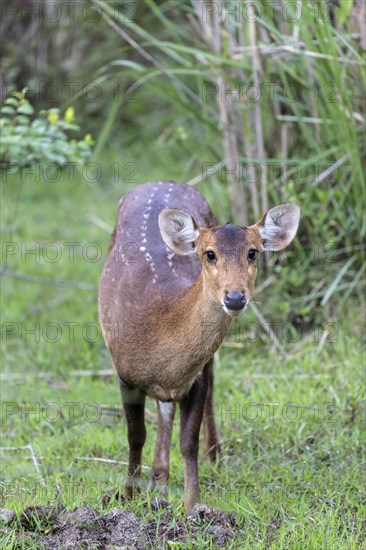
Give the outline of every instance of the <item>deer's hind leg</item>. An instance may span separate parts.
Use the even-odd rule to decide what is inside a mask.
[[[154,488],[157,482],[161,483],[164,491],[169,480],[170,460],[170,451],[171,439],[175,409],[175,403],[171,402],[165,402],[157,401],[158,415],[158,421],[157,436],[150,485],[150,489]]]

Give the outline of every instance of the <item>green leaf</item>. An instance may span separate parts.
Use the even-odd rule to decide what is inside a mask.
[[[34,108],[28,103],[23,103],[18,107],[17,112],[23,114],[28,115],[32,115],[34,112]]]
[[[15,112],[15,109],[13,107],[9,106],[5,106],[1,108],[1,112],[7,114],[11,114],[12,116]]]
[[[31,123],[31,127],[36,130],[41,132],[46,131],[47,125],[47,123],[42,119],[36,119]]]
[[[29,124],[29,118],[27,116],[23,115],[18,115],[15,120],[16,120],[16,122],[20,124],[27,125]]]
[[[8,146],[19,142],[22,138],[22,136],[16,135],[9,135],[9,134],[6,136],[2,135],[1,144],[4,146],[8,145]]]
[[[23,138],[28,138],[29,140],[29,127],[28,125],[20,124],[15,127],[15,133],[18,134],[22,134],[23,136]]]
[[[65,163],[66,163],[67,159],[65,156],[51,152],[50,151],[48,155],[48,159],[56,163],[61,165]]]
[[[14,97],[10,97],[6,99],[5,104],[10,105],[17,106],[19,105],[19,101],[15,98]]]

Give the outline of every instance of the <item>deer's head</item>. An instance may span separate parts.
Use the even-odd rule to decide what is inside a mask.
[[[247,227],[243,227],[229,223],[225,225],[209,228],[200,228],[190,214],[177,209],[164,209],[159,216],[159,226],[162,237],[167,246],[178,255],[196,254],[201,261],[204,287],[229,315],[235,315],[244,309],[252,297],[257,273],[257,260],[260,253],[265,250],[276,251],[283,249],[288,246],[296,235],[300,216],[300,208],[294,204],[282,204],[267,211],[260,221],[254,225]]]

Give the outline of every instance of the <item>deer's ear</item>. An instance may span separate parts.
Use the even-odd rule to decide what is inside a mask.
[[[161,236],[168,247],[174,252],[179,255],[186,255],[194,253],[195,247],[195,242],[199,235],[199,228],[194,219],[186,212],[176,209],[166,209],[160,212],[158,220]]]
[[[300,218],[300,209],[297,205],[290,203],[277,206],[269,210],[255,226],[257,228],[262,239],[263,250],[278,251],[288,246],[296,235]]]

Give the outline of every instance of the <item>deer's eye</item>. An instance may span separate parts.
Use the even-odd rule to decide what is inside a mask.
[[[249,261],[253,261],[255,260],[257,256],[258,250],[252,248],[248,251],[248,255],[247,257]]]
[[[207,259],[210,263],[214,262],[216,259],[216,255],[214,251],[210,250],[209,250],[205,252]]]

